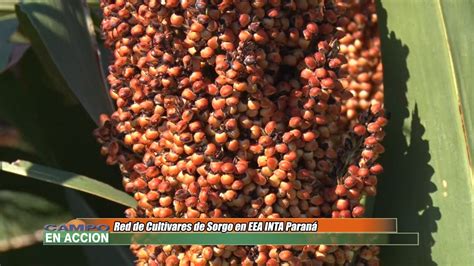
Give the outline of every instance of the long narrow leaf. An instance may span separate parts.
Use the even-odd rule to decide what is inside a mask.
[[[25,161],[18,161],[13,163],[0,162],[0,170],[27,177],[38,179],[47,182],[56,184],[65,187],[88,193],[130,207],[136,207],[136,201],[130,196],[124,192],[116,189],[106,184],[91,178],[73,173],[52,168]]]
[[[94,121],[98,121],[100,113],[111,113],[112,109],[111,102],[107,94],[97,49],[93,44],[89,30],[87,15],[80,0],[70,0],[66,1],[58,0],[23,0],[17,7],[16,12],[20,23],[20,27],[30,39],[33,48],[40,58],[43,65],[55,83],[56,87],[66,87],[70,89],[84,107]]]
[[[393,247],[382,249],[382,263],[388,265],[474,265],[474,196],[472,162],[472,155],[474,144],[473,120],[474,112],[474,32],[471,27],[474,22],[474,2],[467,0],[415,0],[409,1],[381,0],[378,10],[382,42],[382,52],[384,68],[385,103],[392,116],[388,127],[383,162],[386,172],[381,178],[375,206],[375,217],[397,217],[400,231],[420,231],[420,246],[415,248]]]

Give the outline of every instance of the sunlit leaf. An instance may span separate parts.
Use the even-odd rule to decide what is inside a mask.
[[[474,265],[474,209],[474,199],[472,157],[474,142],[473,122],[474,110],[474,32],[472,28],[474,21],[474,2],[466,0],[416,0],[412,1],[382,0],[378,7],[379,23],[381,30],[386,108],[391,112],[391,120],[386,130],[385,153],[383,159],[385,172],[380,181],[374,217],[397,217],[400,231],[420,231],[420,247],[392,247],[382,249],[382,264],[390,265]]]
[[[136,203],[135,199],[124,192],[116,189],[106,184],[91,178],[73,173],[56,169],[25,161],[19,161],[12,163],[0,162],[0,170],[19,175],[33,178],[65,187],[88,193],[130,207],[135,207]]]

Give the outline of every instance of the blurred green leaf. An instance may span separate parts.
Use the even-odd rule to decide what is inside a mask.
[[[56,203],[49,201],[42,197],[35,195],[23,192],[4,190],[0,190],[0,252],[4,252],[8,250],[14,249],[31,245],[39,241],[41,237],[37,230],[43,228],[45,224],[58,223],[63,223],[71,219],[70,215],[64,211],[64,208]]]
[[[81,246],[45,246],[41,243],[37,243],[36,245],[31,246],[20,249],[17,249],[6,252],[0,253],[0,261],[4,262],[8,262],[9,265],[23,265],[46,266],[61,266],[65,265],[70,266],[81,266],[88,265]],[[113,264],[116,265],[125,265],[123,264]]]
[[[56,87],[70,88],[79,101],[84,107],[94,121],[98,121],[100,113],[111,113],[112,105],[107,93],[102,70],[100,66],[99,56],[91,38],[90,25],[85,6],[78,0],[63,1],[59,0],[25,0],[17,5],[16,12],[20,23],[20,27],[30,40],[33,48],[41,60],[42,64],[54,82]]]
[[[28,151],[30,155],[21,152],[17,149],[0,149],[0,160],[11,161],[22,158],[63,169],[67,169],[84,175],[101,177],[101,181],[121,189],[120,176],[117,169],[105,165],[103,157],[99,154],[99,146],[92,135],[92,131],[96,126],[89,116],[76,100],[71,101],[66,99],[67,88],[54,88],[34,52],[30,49],[22,58],[18,64],[0,74],[0,118],[7,121],[20,132],[23,151]],[[65,188],[30,178],[23,178],[4,172],[0,172],[0,189],[27,192],[44,198],[49,201],[60,203],[66,211],[69,199],[64,196]],[[81,201],[72,202],[76,206],[70,215],[77,218],[82,214],[75,211],[88,204],[93,208],[96,217],[123,217],[123,206],[110,201],[87,194],[80,194]],[[13,262],[23,265],[51,265],[49,258],[34,256],[30,260],[24,259]],[[101,258],[113,260],[118,257],[117,253],[102,248]],[[84,257],[83,248],[75,247],[76,252]],[[4,257],[0,256],[1,262],[10,259],[9,253]],[[61,252],[65,248],[58,248],[57,252]],[[43,225],[34,229],[41,229]]]
[[[3,13],[11,13],[15,11],[15,6],[16,4],[21,2],[21,0],[0,0],[0,14]],[[95,7],[94,8],[99,6],[99,0],[88,0],[84,1],[91,7]]]
[[[14,15],[6,15],[4,16],[0,16],[0,72],[2,72],[7,65],[9,61],[14,45],[9,41],[10,36],[15,32],[18,26],[18,21]]]
[[[37,157],[36,162],[63,169],[67,169],[84,175],[105,177],[101,181],[111,184],[117,187],[121,187],[119,174],[117,169],[104,165],[104,158],[99,154],[100,147],[93,137],[92,132],[96,126],[84,110],[76,100],[72,101],[66,100],[67,89],[63,88],[55,89],[45,73],[36,55],[30,50],[14,68],[0,74],[0,83],[2,87],[0,91],[0,118],[8,122],[19,131],[23,141]]]
[[[27,177],[38,179],[47,182],[56,184],[65,187],[88,193],[132,208],[136,206],[136,202],[134,198],[122,191],[116,189],[106,184],[91,178],[73,173],[56,169],[25,161],[17,161],[13,163],[0,162],[0,170]]]
[[[19,0],[1,0],[0,3],[0,11],[3,12],[14,12],[15,8],[15,4],[16,4],[21,1]]]
[[[0,253],[7,250],[9,252],[17,248],[24,248],[39,241],[37,233],[43,228],[45,223],[50,223],[63,222],[72,217],[65,203],[66,198],[61,187],[31,179],[19,178],[13,174],[0,171]],[[36,156],[18,149],[17,146],[21,144],[21,138],[8,147],[4,146],[0,147],[0,158],[4,160],[15,160],[15,158],[26,158],[29,160],[37,160]]]
[[[380,180],[379,191],[375,204],[375,217],[397,217],[400,231],[420,231],[420,247],[388,247],[382,249],[382,264],[387,265],[474,265],[474,198],[472,158],[474,143],[473,121],[474,111],[474,32],[471,28],[474,22],[474,2],[466,0],[433,1],[425,0],[408,1],[380,0],[378,9],[381,34],[384,71],[385,106],[393,115],[386,130],[387,135],[385,143],[386,152],[383,157],[385,173]]]
[[[66,100],[67,89],[63,88],[55,89],[45,73],[37,57],[30,49],[17,65],[0,75],[0,117],[8,122],[20,132],[22,143],[29,147],[29,151],[37,156],[33,161],[61,169],[66,169],[83,175],[101,177],[101,181],[121,189],[120,176],[118,170],[104,164],[104,158],[99,154],[100,146],[93,137],[92,132],[96,126],[84,110],[76,100],[72,101]],[[122,215],[122,206],[105,206],[95,198],[94,208],[100,215],[113,216]],[[4,158],[0,153],[0,160],[15,160],[22,157],[14,157]]]
[[[0,75],[0,84],[2,84],[0,91],[0,117],[19,130],[24,146],[32,153],[37,153],[41,155],[41,160],[46,161],[53,161],[51,149],[48,145],[46,128],[42,127],[43,123],[39,116],[47,110],[45,108],[38,112],[40,106],[42,106],[43,101],[35,101],[39,96],[43,83],[44,77],[42,77],[43,72],[40,70],[35,73],[33,69],[39,67],[39,64],[35,62],[35,58],[32,52],[27,52],[25,58],[13,69],[6,71]],[[60,97],[54,97],[52,100],[59,103]],[[49,103],[50,101],[45,99],[43,103]],[[13,102],[12,99],[22,99]],[[35,80],[35,87],[31,80]],[[49,97],[52,95],[45,94]]]

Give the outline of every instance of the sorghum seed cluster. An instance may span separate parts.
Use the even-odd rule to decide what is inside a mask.
[[[355,120],[360,111],[368,110],[370,106],[377,103],[382,104],[384,99],[383,86],[383,79],[380,44],[380,40],[377,25],[376,7],[374,0],[367,1],[352,1],[348,9],[347,17],[352,20],[345,26],[345,36],[340,39],[340,52],[346,56],[348,63],[342,67],[348,72],[348,76],[343,82],[346,88],[355,96],[346,102],[342,109],[346,115],[348,120]]]
[[[103,126],[95,132],[108,163],[120,165],[125,190],[135,195],[139,208],[126,210],[127,217],[253,217],[266,218],[289,217],[361,217],[365,213],[360,201],[362,195],[375,195],[376,176],[383,170],[374,160],[384,151],[380,143],[386,122],[381,103],[372,104],[357,116],[349,117],[351,125],[343,118],[345,105],[354,97],[346,83],[348,56],[341,52],[341,39],[346,36],[352,21],[348,15],[353,4],[347,1],[300,0],[296,1],[266,0],[245,1],[163,0],[101,0],[104,17],[102,24],[106,44],[114,51],[114,61],[109,67],[110,94],[118,109],[109,117],[102,117]],[[310,246],[131,246],[140,265],[251,265],[255,262],[260,265],[343,264],[356,260],[369,264],[377,264],[378,247]]]

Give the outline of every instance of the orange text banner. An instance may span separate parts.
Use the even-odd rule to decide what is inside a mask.
[[[268,223],[269,222],[278,222],[298,224],[312,224],[317,223],[317,233],[397,233],[397,218],[355,218],[351,219],[337,218],[280,218],[270,219],[248,218],[130,218],[79,218],[74,221],[82,221],[86,224],[101,225],[108,225],[111,232],[125,232],[123,231],[115,231],[113,227],[117,228],[117,223],[125,224],[144,223],[142,224],[153,223],[171,223],[186,224],[207,223],[211,222],[215,224],[248,224],[258,222]]]

